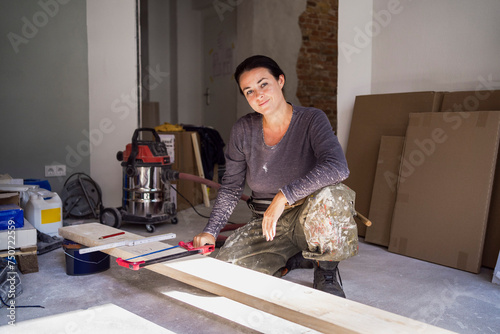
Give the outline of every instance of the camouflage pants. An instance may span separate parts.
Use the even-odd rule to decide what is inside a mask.
[[[248,223],[234,232],[227,240],[217,255],[218,259],[272,275],[285,266],[288,259],[301,251],[305,258],[321,261],[341,261],[357,254],[358,248],[357,228],[353,218],[355,211],[354,207],[355,193],[342,183],[323,188],[307,197],[303,204],[284,211],[277,223],[275,238],[271,241],[267,241],[262,232],[262,216],[256,216]]]

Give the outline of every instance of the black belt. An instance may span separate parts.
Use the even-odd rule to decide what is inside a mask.
[[[252,197],[251,197],[247,200],[247,204],[250,209],[254,214],[259,216],[263,216],[263,215],[271,203],[273,199],[256,199]],[[285,210],[287,210],[297,206],[301,205],[305,202],[305,198],[299,200],[292,205],[288,205],[288,203],[285,207]]]
[[[271,203],[273,199],[256,199],[252,197],[250,197],[248,201],[247,199],[247,204],[250,209],[254,214],[259,216],[263,216],[263,215]]]

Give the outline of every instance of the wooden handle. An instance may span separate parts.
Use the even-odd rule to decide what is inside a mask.
[[[356,216],[365,226],[370,227],[372,224],[372,222],[367,218],[358,212],[356,210],[356,214],[355,218]]]

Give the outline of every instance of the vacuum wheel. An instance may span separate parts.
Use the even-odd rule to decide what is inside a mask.
[[[119,210],[115,208],[106,208],[102,210],[100,217],[100,223],[106,225],[116,228],[121,228],[122,218],[121,214]]]
[[[147,231],[147,232],[152,233],[154,233],[155,229],[155,226],[151,224],[146,224],[145,227]]]

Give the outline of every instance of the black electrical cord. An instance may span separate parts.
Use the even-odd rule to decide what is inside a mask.
[[[211,217],[207,216],[206,216],[198,212],[193,204],[183,195],[174,187],[171,184],[170,187],[188,203],[198,215],[204,218],[210,219],[209,218]]]
[[[177,187],[172,187],[171,183],[170,186],[170,187],[188,203],[198,215],[204,218],[208,219],[211,217],[207,216],[206,216],[198,212],[193,204],[183,195],[175,188]],[[230,221],[226,222],[229,224],[238,224]]]
[[[15,308],[45,308],[44,306],[38,305],[34,305],[30,306],[15,306]],[[9,305],[5,302],[1,296],[0,295],[0,300],[4,306],[5,305],[6,307],[10,307],[12,305]]]

